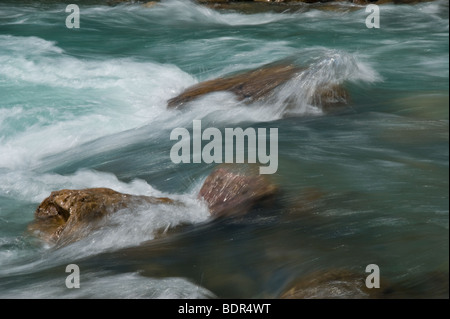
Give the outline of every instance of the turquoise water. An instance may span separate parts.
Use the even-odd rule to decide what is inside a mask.
[[[112,7],[80,3],[81,29],[66,29],[65,3],[2,1],[0,6],[0,297],[51,298],[171,298],[234,297],[241,298],[278,297],[293,279],[323,271],[343,268],[363,275],[367,264],[377,263],[385,280],[400,290],[400,297],[448,297],[449,225],[448,217],[449,135],[449,37],[448,1],[436,1],[414,5],[381,5],[381,28],[365,28],[366,8],[343,4],[338,11],[323,11],[301,4],[284,13],[273,12],[246,14],[235,11],[217,11],[186,1],[167,1],[148,9],[137,4]],[[170,131],[177,127],[191,128],[193,119],[201,119],[203,127],[234,127],[279,128],[279,166],[273,178],[283,191],[277,208],[256,211],[242,219],[213,221],[204,205],[196,199],[199,188],[216,164],[173,164],[170,159]],[[286,87],[271,104],[243,106],[229,94],[212,94],[192,103],[186,110],[168,110],[165,102],[195,83],[287,58],[317,70],[314,80],[328,79],[345,86],[352,97],[347,107],[329,115],[305,103],[286,113],[283,102],[286,97],[298,96],[298,82]],[[105,227],[78,242],[56,250],[27,235],[26,228],[40,202],[55,189],[105,187],[132,194],[159,195],[180,199],[187,204],[183,208],[147,207],[113,216]],[[64,286],[66,264],[80,264],[82,288],[69,290]],[[156,229],[185,222],[192,225],[162,239],[154,239]],[[308,191],[322,194],[306,213],[295,209]]]

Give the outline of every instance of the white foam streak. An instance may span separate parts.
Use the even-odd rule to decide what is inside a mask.
[[[322,101],[317,101],[317,92],[326,87],[337,85],[342,85],[346,82],[363,82],[368,83],[380,81],[381,77],[367,64],[362,62],[353,56],[344,52],[330,50],[326,50],[305,70],[301,72],[291,80],[281,87],[265,106],[267,112],[276,118],[280,118],[286,115],[318,115],[322,114]],[[337,95],[336,99],[340,99]]]
[[[117,191],[134,195],[161,196],[168,196],[155,189],[144,180],[136,179],[129,183],[121,182],[113,173],[99,172],[92,170],[81,170],[71,175],[62,175],[53,173],[43,174],[39,174],[28,171],[13,171],[4,173],[0,173],[2,183],[0,183],[0,195],[13,197],[25,201],[39,203],[49,195],[53,191],[63,189],[77,189],[103,187],[111,188]]]
[[[382,78],[368,62],[366,57],[354,55],[345,52],[323,48],[312,48],[296,54],[300,56],[312,56],[317,58],[304,61],[296,61],[300,65],[304,65],[308,68],[299,74],[276,90],[274,96],[266,102],[257,102],[247,106],[244,102],[238,101],[232,93],[224,92],[217,92],[208,94],[188,103],[186,107],[191,111],[170,124],[182,125],[196,119],[206,119],[210,122],[219,123],[262,122],[266,122],[276,120],[288,115],[304,116],[319,115],[323,114],[322,107],[313,103],[313,98],[322,87],[330,85],[343,85],[347,82],[360,83],[371,83],[382,81]]]
[[[80,299],[84,298],[125,299],[191,299],[214,298],[214,294],[206,289],[195,284],[186,279],[174,277],[161,279],[155,279],[141,276],[137,273],[111,274],[100,272],[82,274],[84,275],[79,289],[67,289],[64,284],[61,284],[61,278],[46,280],[37,283],[25,284],[19,288],[3,289],[0,293],[0,298],[27,299],[31,299],[35,298],[44,299]]]
[[[5,108],[0,107],[0,122],[2,129],[0,133],[0,168],[19,169],[30,168],[45,156],[63,151],[91,140],[140,126],[157,119],[162,114],[167,113],[166,106],[167,99],[174,95],[183,88],[195,83],[193,77],[182,71],[177,66],[137,62],[130,59],[115,59],[103,61],[87,61],[68,56],[52,42],[34,37],[23,37],[0,36],[0,42],[10,51],[0,56],[0,77],[11,83],[23,82],[24,91],[19,105],[12,95],[6,95],[1,103],[13,103]],[[12,132],[5,130],[9,125],[4,125],[13,115],[22,113],[24,123],[30,122],[30,125],[24,125],[21,131]],[[33,91],[40,95],[40,90],[32,84],[55,89],[51,105],[45,104],[46,100],[36,101]],[[33,105],[32,109],[23,111],[29,105]],[[72,98],[76,98],[77,105],[73,105]],[[54,120],[49,124],[49,117]],[[19,50],[23,45],[26,49]]]
[[[40,45],[32,46],[33,56],[17,54],[0,56],[0,75],[15,81],[21,81],[60,88],[82,89],[86,88],[95,89],[108,89],[123,90],[127,93],[134,93],[138,88],[142,90],[146,87],[157,87],[164,83],[166,91],[175,90],[177,84],[193,83],[193,79],[188,75],[175,66],[136,62],[129,59],[113,59],[105,61],[86,61],[63,55],[62,52],[54,51],[55,47],[49,46],[40,49],[45,52],[51,52],[62,53],[56,57],[52,56],[41,56],[42,52],[35,52],[34,48]],[[31,37],[28,41],[35,41]]]
[[[28,202],[39,203],[55,190],[66,189],[78,189],[98,187],[107,187],[123,193],[159,197],[169,197],[177,202],[173,204],[145,204],[129,207],[104,218],[101,227],[93,230],[86,238],[52,252],[52,265],[65,260],[73,260],[85,256],[93,255],[108,250],[113,250],[125,247],[137,245],[145,241],[154,239],[157,233],[182,224],[196,224],[207,221],[210,217],[208,209],[204,203],[197,200],[196,196],[198,189],[192,189],[189,193],[180,195],[163,193],[153,187],[143,180],[136,179],[128,183],[118,180],[116,176],[110,173],[98,172],[90,170],[82,170],[74,174],[66,176],[57,174],[37,174],[30,172],[12,172],[0,174],[0,196],[11,197]],[[39,267],[44,264],[48,266],[48,260],[38,260],[38,261],[8,270],[8,274],[22,271]],[[11,257],[8,254],[2,257],[8,258],[8,264],[21,256],[14,253]],[[32,212],[30,211],[28,220],[32,221]]]
[[[184,224],[197,224],[207,221],[210,216],[207,207],[193,196],[185,195],[171,197],[180,199],[180,204],[149,204],[123,209],[104,219],[100,228],[95,230],[86,237],[77,242],[61,248],[54,252],[54,258],[58,260],[68,260],[97,254],[105,251],[136,246],[146,241],[153,240],[159,233],[163,233],[169,229]]]
[[[53,53],[60,54],[65,51],[57,46],[55,41],[49,41],[35,36],[25,37],[20,37],[8,35],[0,35],[0,47],[2,48],[2,52],[8,53],[12,56],[16,56],[18,55],[22,56],[31,55],[38,56],[42,54],[49,54]]]
[[[149,15],[154,15],[166,17],[169,15],[172,19],[167,19],[166,23],[175,24],[183,23],[194,24],[214,24],[234,26],[255,25],[261,25],[289,18],[289,16],[285,16],[280,14],[268,13],[245,15],[238,13],[225,13],[214,10],[202,5],[195,4],[194,2],[187,0],[165,0],[160,4],[149,9]]]

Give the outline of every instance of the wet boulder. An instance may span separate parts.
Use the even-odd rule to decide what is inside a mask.
[[[268,96],[277,87],[286,82],[302,69],[291,64],[273,64],[253,70],[202,82],[188,88],[178,96],[173,98],[168,101],[168,108],[179,108],[192,101],[204,95],[215,92],[226,91],[234,93],[239,101],[254,102],[260,100]]]
[[[388,298],[394,296],[394,291],[392,287],[386,280],[381,278],[381,288],[367,288],[365,282],[367,273],[358,273],[344,269],[329,269],[331,270],[317,271],[303,277],[298,278],[290,283],[280,296],[281,299],[347,299]]]
[[[140,196],[121,193],[108,188],[88,188],[90,189],[73,190],[65,189],[53,192],[36,208],[34,221],[28,225],[28,231],[32,234],[51,244],[63,245],[74,242],[85,237],[101,226],[105,216],[115,213],[121,209],[137,207],[141,205],[154,204],[163,204],[182,205],[182,203],[165,197]],[[213,217],[243,214],[259,204],[270,203],[277,191],[277,187],[264,176],[257,174],[257,169],[253,170],[245,165],[233,167],[224,165],[212,172],[205,181],[198,196],[206,202]]]
[[[184,90],[181,94],[169,100],[167,104],[168,108],[183,108],[186,104],[210,93],[219,92],[230,92],[235,94],[237,100],[242,101],[247,104],[255,102],[271,102],[278,89],[295,78],[302,82],[301,73],[307,69],[284,61],[265,65],[256,69],[201,82]],[[348,93],[342,86],[335,83],[324,83],[313,90],[314,91],[306,102],[318,107],[328,108],[331,106],[346,104],[348,99]],[[286,105],[292,104],[292,98],[286,95]],[[306,90],[299,85],[297,90]]]
[[[366,285],[366,277],[370,274],[362,271],[360,273],[353,270],[339,269],[334,269],[320,270],[298,277],[290,282],[285,288],[280,295],[280,299],[387,299],[411,299],[429,298],[448,299],[449,294],[448,279],[448,270],[438,269],[431,272],[409,274],[394,282],[383,276],[380,277],[379,288],[368,288]]]
[[[120,193],[108,188],[89,188],[91,189],[73,190],[66,189],[55,191],[40,204],[35,212],[35,220],[28,226],[28,230],[33,234],[50,243],[63,243],[76,241],[88,235],[95,227],[99,225],[103,217],[116,212],[122,209],[136,205],[151,204],[170,204],[175,202],[168,198],[161,198],[146,196],[138,196]]]
[[[198,195],[199,198],[204,200],[208,206],[212,217],[233,216],[237,216],[245,214],[258,205],[265,205],[273,203],[275,196],[278,192],[278,187],[273,183],[264,175],[258,175],[257,170],[246,166],[231,166],[223,165],[214,170],[206,179]]]

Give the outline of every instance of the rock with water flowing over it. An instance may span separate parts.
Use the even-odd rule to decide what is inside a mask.
[[[182,205],[182,203],[163,197],[140,196],[121,193],[108,188],[88,188],[90,189],[72,190],[66,189],[55,191],[40,204],[35,212],[35,219],[28,227],[28,231],[47,242],[60,245],[71,243],[83,238],[102,225],[103,218],[122,209],[137,207],[141,205],[156,204],[163,204]],[[266,178],[255,173],[245,166],[234,167],[224,166],[217,169],[207,177],[199,194],[199,198],[203,198],[207,203],[211,213],[214,217],[229,215],[243,214],[256,205],[266,203],[273,198],[277,191],[277,187]]]
[[[426,295],[430,298],[448,299],[449,294],[448,283],[448,272],[440,269],[432,272],[420,273],[415,273],[413,281],[406,276],[402,279],[394,282],[381,275],[379,282],[379,288],[368,288],[366,284],[366,280],[369,273],[363,272],[357,272],[346,269],[330,269],[326,270],[320,270],[297,278],[290,282],[281,294],[279,298],[286,299],[383,299],[389,299],[422,298]],[[425,293],[431,289],[432,293]]]
[[[215,217],[243,215],[258,205],[272,204],[279,188],[265,176],[257,174],[255,170],[246,166],[228,166],[224,165],[213,171],[206,179],[199,193],[198,197],[204,200],[208,205],[211,215]]]
[[[231,92],[236,96],[237,100],[242,101],[248,104],[255,102],[267,102],[276,94],[276,90],[280,88],[289,81],[300,75],[306,69],[298,66],[292,63],[280,62],[275,62],[256,69],[202,82],[186,89],[182,93],[168,101],[167,108],[182,108],[188,103],[208,94],[216,92]],[[348,100],[348,93],[342,86],[335,83],[324,83],[317,87],[306,102],[325,109],[331,106],[346,104]],[[287,106],[292,106],[293,100],[290,96],[283,97]],[[306,88],[298,88],[304,90]]]
[[[244,100],[257,101],[266,96],[276,88],[290,79],[302,69],[292,65],[281,64],[277,65],[268,66],[242,73],[202,82],[187,89],[179,95],[169,100],[168,105],[169,108],[180,108],[185,104],[194,100],[204,95],[215,92],[226,91],[234,93],[238,100]]]
[[[387,298],[394,295],[394,291],[391,285],[383,278],[381,288],[367,288],[366,283],[366,279],[367,273],[358,273],[343,269],[332,269],[330,270],[313,272],[313,273],[297,279],[290,283],[281,295],[281,299],[355,299],[378,298]]]
[[[106,215],[114,213],[122,209],[137,205],[150,204],[175,204],[174,201],[168,198],[161,198],[146,196],[138,196],[120,193],[108,188],[89,188],[91,189],[73,190],[66,189],[52,192],[39,206],[35,212],[35,220],[28,226],[28,230],[49,243],[66,243],[78,240],[89,234],[99,223]]]

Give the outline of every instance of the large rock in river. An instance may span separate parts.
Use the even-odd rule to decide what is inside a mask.
[[[366,285],[366,277],[370,274],[363,272],[363,268],[360,273],[353,270],[339,269],[319,270],[293,280],[284,290],[279,297],[285,299],[382,299],[419,299],[423,298],[432,299],[436,298],[443,299],[448,299],[449,295],[448,276],[448,266],[447,269],[437,269],[431,272],[424,272],[420,271],[410,273],[398,278],[394,282],[385,277],[381,276],[379,288],[368,288]]]
[[[28,230],[39,237],[50,243],[72,242],[84,237],[97,226],[104,216],[114,213],[121,209],[135,205],[150,204],[173,203],[175,202],[168,198],[159,198],[147,196],[138,196],[120,193],[108,188],[89,188],[91,189],[73,190],[66,189],[52,192],[39,206],[35,212],[35,220],[28,226]]]
[[[324,271],[318,271],[295,280],[287,287],[280,297],[282,299],[345,299],[388,298],[394,296],[394,289],[386,280],[382,279],[380,288],[374,288],[370,289],[366,287],[365,280],[368,274],[364,273],[358,273],[343,269],[331,269]]]
[[[65,189],[52,192],[38,207],[35,212],[35,220],[27,227],[31,233],[52,244],[63,245],[76,241],[84,237],[102,225],[102,221],[105,216],[116,212],[122,209],[135,207],[147,204],[169,204],[178,205],[182,203],[163,197],[139,196],[121,193],[108,188],[88,188],[90,189],[73,190]],[[257,168],[253,169],[246,165],[223,165],[211,173],[204,182],[198,196],[206,201],[212,216],[216,217],[243,214],[259,204],[265,204],[271,201],[277,192],[277,187],[264,176],[257,174]]]
[[[188,103],[197,99],[207,94],[211,93],[224,91],[234,93],[237,99],[246,103],[251,103],[259,101],[267,101],[275,94],[276,90],[293,78],[300,75],[305,69],[292,63],[282,62],[275,62],[256,69],[202,82],[188,88],[180,94],[172,99],[168,100],[168,108],[182,108]],[[348,99],[347,91],[341,86],[334,83],[324,83],[313,92],[308,103],[325,108],[335,105],[341,105],[346,103]],[[287,105],[289,103],[289,97],[285,97]]]
[[[233,75],[202,82],[198,84],[188,88],[178,96],[173,98],[168,101],[168,108],[178,108],[182,106],[186,103],[194,100],[206,94],[215,92],[224,91],[232,92],[236,95],[238,100],[242,100],[255,101],[260,100],[271,92],[277,87],[290,79],[303,69],[290,64],[276,64]]]
[[[278,191],[278,187],[274,184],[264,175],[260,175],[251,167],[245,165],[239,166],[223,165],[213,171],[206,179],[199,193],[198,197],[204,199],[208,206],[212,216],[216,217],[241,215],[246,213],[251,209],[258,205],[263,205],[267,203],[271,203]]]

